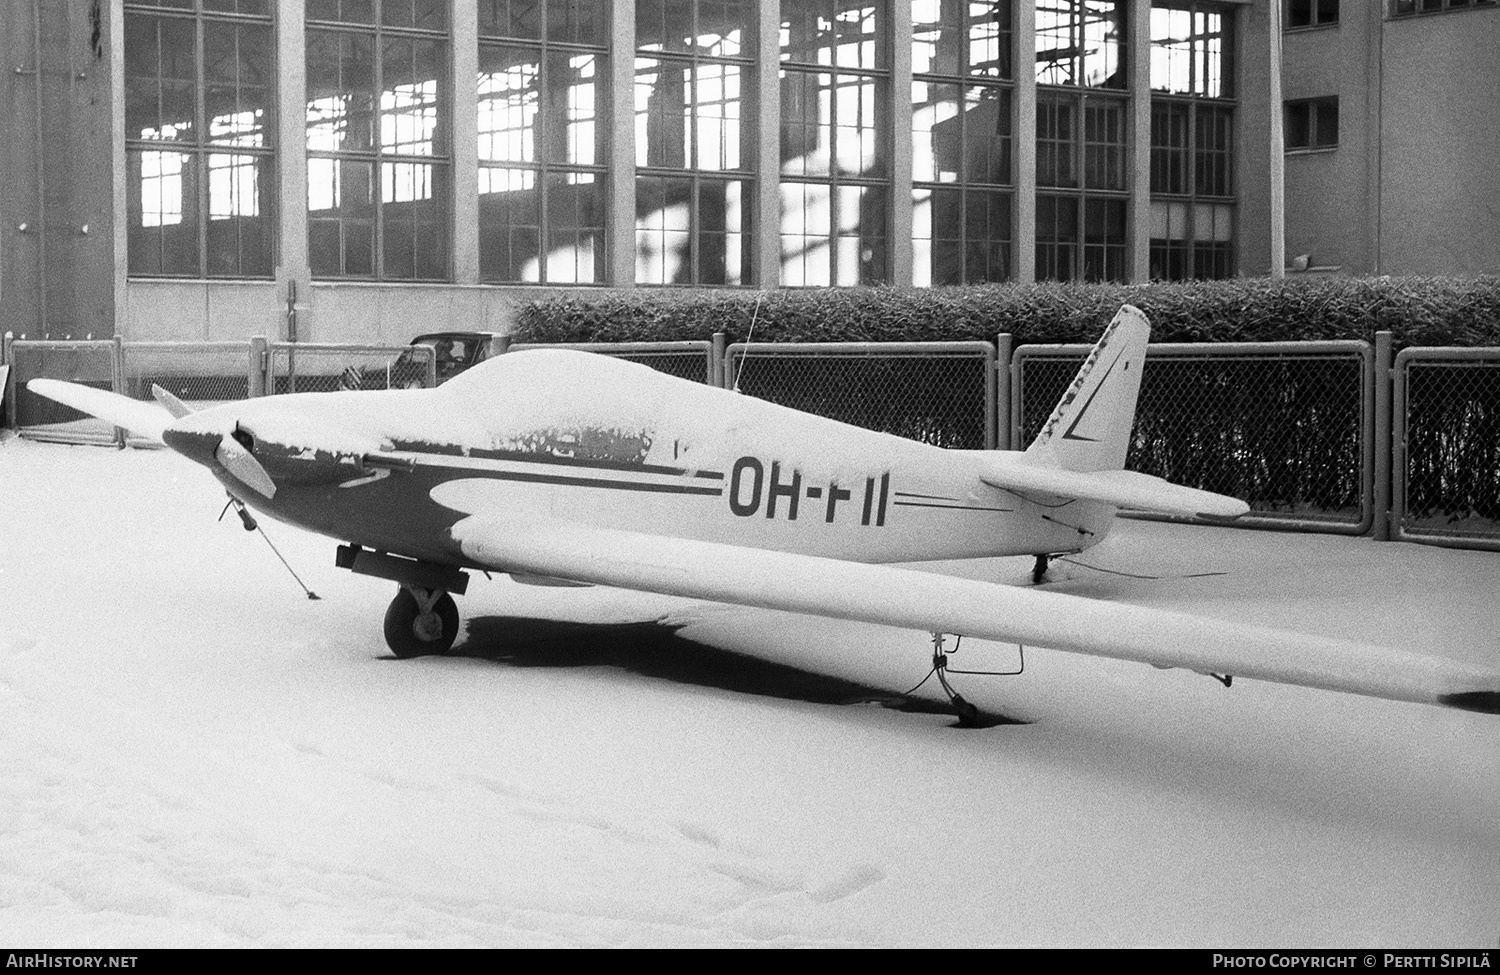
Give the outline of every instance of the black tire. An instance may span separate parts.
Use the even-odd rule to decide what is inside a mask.
[[[424,637],[423,627],[418,627],[419,608],[416,598],[405,588],[401,588],[388,608],[384,621],[384,633],[388,646],[396,657],[404,659],[423,655],[442,653],[450,649],[455,641],[459,626],[459,612],[451,595],[445,592],[431,608],[440,624],[440,632],[433,638],[429,630]]]

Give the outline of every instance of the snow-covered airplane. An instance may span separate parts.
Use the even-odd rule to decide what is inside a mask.
[[[458,635],[459,615],[451,594],[466,591],[468,570],[496,570],[529,580],[601,585],[895,626],[1004,642],[1500,714],[1500,673],[1384,648],[901,568],[890,563],[1017,555],[1036,555],[1039,576],[1050,556],[1081,551],[1104,539],[1118,508],[1234,519],[1248,509],[1242,501],[1123,470],[1149,332],[1145,315],[1126,305],[1111,322],[1034,442],[1024,452],[949,450],[843,424],[608,357],[572,351],[536,350],[497,356],[435,389],[292,394],[226,404],[193,412],[160,390],[157,405],[61,381],[32,379],[29,389],[160,442],[210,469],[236,499],[275,518],[338,539],[338,566],[399,583],[383,629],[397,657],[446,651]]]

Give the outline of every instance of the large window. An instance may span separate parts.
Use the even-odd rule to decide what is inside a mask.
[[[1011,272],[1012,152],[1012,2],[955,2],[951,0],[913,0],[913,192],[914,284],[921,286],[1008,280]]]
[[[1225,278],[1233,274],[1234,183],[1232,169],[1234,128],[1232,14],[1227,6],[1188,0],[1157,0],[1151,11],[1151,143],[1150,274],[1153,279]]]
[[[450,131],[447,3],[443,0],[308,0],[306,45],[309,256],[314,277],[392,280],[443,280],[449,277]]]
[[[484,0],[478,7],[479,57],[478,90],[479,214],[479,250],[481,277],[486,282],[601,283],[606,280],[605,215],[606,51],[608,42],[607,3],[530,3]]]
[[[641,0],[636,6],[635,98],[637,211],[636,216],[636,281],[645,284],[747,284],[750,278],[750,219],[753,208],[751,140],[755,4],[749,0]]]
[[[124,9],[125,122],[127,175],[128,270],[130,274],[196,277],[270,277],[274,262],[274,58],[270,0],[162,0],[128,4]]]
[[[1039,280],[1124,280],[1126,273],[1126,108],[1124,64],[1124,4],[1099,0],[1051,0],[1037,6],[1035,68],[1038,85],[1036,117],[1036,214],[1035,273]]]
[[[888,161],[890,79],[887,17],[891,6],[881,0],[811,0],[783,6],[780,36],[781,162],[781,281],[785,286],[850,285],[884,282],[889,279],[888,237],[891,188]]]

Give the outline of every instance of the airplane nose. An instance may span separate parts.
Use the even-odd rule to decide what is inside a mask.
[[[232,433],[192,430],[174,426],[163,431],[162,439],[171,448],[196,462],[216,471],[223,471],[265,498],[274,498],[277,489],[275,483],[253,453],[254,438],[236,426]]]
[[[170,448],[197,463],[212,468],[214,464],[215,453],[222,438],[221,433],[192,431],[170,427],[162,432],[162,439]]]

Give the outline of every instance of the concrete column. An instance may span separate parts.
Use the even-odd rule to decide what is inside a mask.
[[[296,296],[298,340],[314,340],[315,332],[310,306],[312,292],[308,245],[308,172],[306,148],[306,38],[305,4],[284,3],[275,5],[275,26],[278,76],[277,99],[276,161],[280,191],[277,197],[279,245],[276,273],[278,292],[283,303]],[[276,322],[266,322],[266,332],[277,338],[287,338],[288,316],[278,314]]]
[[[1365,107],[1366,187],[1365,267],[1358,269],[1362,274],[1381,275],[1381,202],[1382,196],[1381,167],[1383,75],[1383,28],[1385,20],[1380,10],[1363,10],[1366,24],[1366,97]]]
[[[451,46],[452,85],[451,106],[452,210],[450,219],[453,230],[452,274],[455,282],[461,284],[479,283],[478,222],[477,72],[478,68],[477,32],[477,8],[474,3],[452,3]]]
[[[1013,259],[1012,278],[1016,283],[1029,284],[1035,281],[1036,213],[1036,121],[1037,103],[1035,57],[1035,4],[1029,0],[1018,0],[1014,28],[1016,86],[1014,99],[1015,115],[1013,130],[1015,196],[1013,204]]]
[[[1285,237],[1283,99],[1281,82],[1282,58],[1282,30],[1281,3],[1277,0],[1268,4],[1268,90],[1270,134],[1269,144],[1270,275],[1274,280],[1285,276]]]
[[[1129,63],[1128,75],[1130,95],[1126,140],[1129,155],[1128,186],[1131,194],[1127,207],[1127,232],[1129,243],[1127,259],[1127,280],[1133,284],[1150,280],[1150,152],[1151,130],[1150,45],[1150,4],[1138,1],[1127,7],[1127,48]]]
[[[780,111],[779,54],[780,4],[768,0],[756,5],[758,19],[752,26],[756,33],[755,93],[756,99],[753,141],[755,155],[753,163],[755,177],[751,227],[752,240],[751,281],[756,287],[764,289],[777,288],[780,283]]]
[[[890,199],[888,238],[888,282],[898,286],[911,286],[913,278],[913,195],[911,191],[913,159],[912,48],[913,26],[906,15],[908,4],[893,2],[890,16],[892,49],[891,64],[891,105],[889,134],[891,150],[889,159]]]
[[[618,287],[633,287],[635,283],[635,230],[636,208],[635,175],[634,86],[635,8],[634,0],[611,0],[611,34],[609,63],[610,123],[606,196],[608,201],[606,226],[607,252],[607,284]]]

